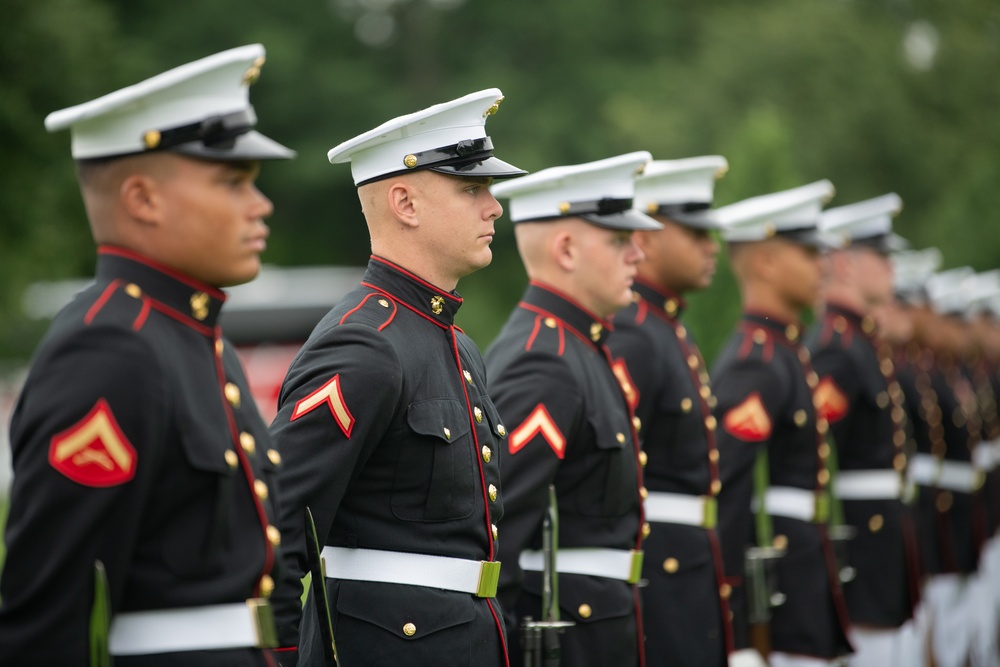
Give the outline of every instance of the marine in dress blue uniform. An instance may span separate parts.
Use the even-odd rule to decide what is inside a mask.
[[[893,298],[892,269],[888,254],[902,247],[902,240],[892,233],[892,217],[902,209],[898,195],[890,194],[823,212],[822,230],[845,237],[845,246],[830,253],[831,274],[822,315],[810,332],[808,345],[819,381],[814,393],[817,411],[830,425],[839,470],[832,491],[842,507],[844,523],[856,530],[847,547],[853,577],[843,585],[853,630],[851,637],[857,651],[850,664],[880,666],[913,664],[898,630],[912,617],[919,597],[919,567],[914,518],[905,498],[911,498],[906,485],[907,454],[910,448],[902,390],[895,378],[890,348],[878,341],[875,311]]]
[[[834,193],[830,182],[821,181],[799,188],[745,200],[717,210],[743,297],[744,314],[737,331],[720,354],[712,373],[718,402],[716,409],[720,463],[719,529],[722,539],[737,649],[750,645],[744,560],[747,547],[776,545],[787,551],[777,564],[777,587],[786,600],[771,611],[770,636],[772,665],[831,664],[852,650],[846,636],[848,623],[834,556],[827,534],[828,511],[825,500],[831,480],[826,422],[818,417],[812,399],[818,380],[802,341],[798,312],[814,303],[821,283],[820,250],[826,244],[817,227],[822,204]]]
[[[638,590],[643,519],[641,499],[645,495],[631,411],[614,372],[606,343],[611,327],[608,316],[631,302],[630,286],[641,254],[632,240],[633,229],[659,229],[660,223],[631,209],[635,174],[651,159],[649,153],[638,152],[586,164],[552,168],[493,187],[498,197],[509,197],[510,216],[531,283],[486,355],[491,394],[510,431],[500,462],[506,507],[500,542],[501,572],[499,595],[505,609],[512,648],[523,617],[542,618],[542,522],[549,505],[548,487],[554,485],[558,508],[558,551],[556,555],[561,616],[576,623],[562,637],[562,665],[643,665]],[[519,664],[520,650],[512,649],[512,663]]]
[[[256,409],[234,348],[224,339],[217,321],[227,295],[218,288],[251,280],[257,273],[271,203],[253,187],[257,160],[290,157],[293,153],[254,131],[246,86],[259,76],[265,49],[252,45],[216,54],[85,104],[54,113],[45,120],[50,131],[71,126],[83,193],[99,248],[95,281],[59,312],[35,354],[10,426],[15,476],[6,533],[7,555],[0,591],[0,655],[5,665],[107,665],[106,650],[117,665],[270,665],[275,627],[252,612],[266,610],[278,566],[274,476],[281,462]],[[171,195],[173,185],[192,189],[214,203],[211,220],[199,220],[202,210]],[[180,233],[191,221],[212,225],[212,236]],[[135,202],[139,191],[170,204],[165,208]],[[107,598],[110,637],[104,613],[94,600]],[[97,563],[106,575],[106,584],[96,575]]]
[[[711,212],[715,179],[729,167],[721,155],[692,158],[651,162],[636,182],[635,205],[662,223],[665,230],[639,233],[635,237],[646,258],[639,264],[634,303],[613,317],[614,333],[609,339],[616,371],[634,410],[648,495],[644,503],[648,531],[644,543],[643,578],[649,583],[641,588],[646,657],[649,664],[701,667],[724,666],[733,647],[721,552],[715,528],[715,498],[720,487],[712,408],[715,402],[705,364],[693,336],[681,320],[686,292],[709,287],[719,246],[710,234],[717,226]]]
[[[314,606],[301,615],[299,580],[308,567],[303,522],[304,508],[311,507],[326,564],[326,584],[339,665],[507,665],[507,651],[501,611],[495,600],[497,524],[503,514],[499,470],[499,450],[506,431],[489,397],[482,359],[474,343],[453,322],[463,299],[454,290],[459,277],[489,263],[494,219],[503,211],[487,189],[492,179],[525,173],[495,158],[483,124],[503,100],[499,90],[488,89],[390,121],[329,151],[330,162],[350,162],[372,237],[373,254],[362,282],[320,322],[293,362],[282,387],[272,433],[284,461],[280,481],[287,498],[281,524],[288,550],[288,573],[275,595],[283,661],[305,664],[324,664],[321,630]]]

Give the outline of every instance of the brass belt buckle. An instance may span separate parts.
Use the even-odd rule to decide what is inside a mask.
[[[273,610],[268,600],[263,598],[253,598],[245,601],[251,615],[256,641],[256,647],[261,648],[275,648],[279,645],[274,617]]]
[[[501,567],[500,561],[480,561],[480,570],[476,593],[477,597],[486,598],[495,598],[496,594]]]

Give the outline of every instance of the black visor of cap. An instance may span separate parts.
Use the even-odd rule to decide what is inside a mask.
[[[863,238],[852,238],[848,246],[855,247],[864,247],[869,248],[883,255],[888,255],[908,248],[909,244],[904,238],[893,233],[886,233]]]
[[[168,151],[204,159],[229,161],[246,160],[287,159],[295,156],[295,152],[252,130],[257,120],[252,107],[237,112],[209,117],[198,122],[157,131],[146,132],[143,139],[148,151]]]
[[[805,246],[822,250],[828,250],[836,247],[829,237],[824,234],[815,226],[778,230],[777,235],[799,245]]]
[[[694,228],[710,230],[719,228],[720,226],[710,211],[711,202],[691,202],[679,204],[660,204],[652,213],[663,216],[681,225]]]

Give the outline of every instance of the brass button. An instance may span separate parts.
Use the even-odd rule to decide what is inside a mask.
[[[639,488],[639,493],[640,497],[644,500],[648,497],[648,491],[644,486]]]
[[[900,406],[895,406],[891,412],[891,418],[895,424],[902,424],[905,418],[905,410]]]
[[[876,327],[876,323],[874,319],[871,315],[865,315],[862,320],[861,327],[865,334],[872,335],[875,331]]]
[[[272,545],[276,547],[280,545],[281,541],[281,533],[276,527],[272,525],[268,525],[266,529],[267,538]]]
[[[893,436],[893,444],[898,447],[902,447],[906,441],[906,436],[905,432],[901,430],[897,430]]]
[[[492,457],[492,452],[489,447],[484,445],[481,451],[484,462],[489,463]]]
[[[438,315],[442,313],[444,304],[444,299],[440,296],[435,295],[430,301],[430,307],[433,314]]]
[[[707,385],[704,384],[700,387],[699,392],[700,396],[704,399],[708,399],[711,395],[711,388]]]
[[[549,328],[556,328],[557,322],[555,318],[551,317],[544,318],[544,324]]]
[[[227,463],[231,469],[235,469],[239,463],[239,458],[237,454],[234,450],[227,450],[224,456]]]
[[[253,435],[247,432],[242,432],[239,437],[240,443],[244,450],[249,454],[255,454],[255,439]]]
[[[817,452],[820,460],[825,460],[829,458],[830,452],[830,447],[828,443],[824,442],[819,445]]]
[[[711,494],[717,496],[721,492],[722,484],[720,480],[716,479],[711,482],[710,488]]]
[[[139,299],[142,295],[142,291],[140,287],[134,283],[130,283],[126,285],[125,290],[126,294],[133,298]]]
[[[663,568],[666,572],[671,574],[677,572],[679,568],[679,563],[677,559],[671,557],[666,559],[663,563]]]
[[[715,463],[719,462],[720,455],[718,449],[713,448],[709,450],[708,457],[710,462]]]
[[[803,427],[806,423],[808,418],[805,409],[799,409],[794,412],[793,416],[793,420],[796,426]]]
[[[888,393],[885,391],[880,391],[876,396],[876,402],[877,406],[881,409],[885,409],[889,405],[890,399]]]
[[[815,371],[810,371],[807,375],[807,384],[811,389],[815,389],[817,386],[819,381],[818,376]]]
[[[687,363],[690,369],[694,369],[698,368],[699,363],[697,355],[692,354],[687,357]]]
[[[143,136],[143,141],[146,148],[151,150],[155,148],[160,144],[161,138],[161,133],[157,130],[147,130]]]
[[[687,336],[686,328],[682,325],[678,325],[676,329],[676,334],[679,340],[686,340]]]
[[[898,471],[901,471],[905,469],[907,464],[907,459],[906,455],[902,453],[899,453],[894,456],[893,461],[893,468]]]
[[[882,528],[884,524],[884,517],[880,514],[874,514],[869,520],[868,525],[870,532],[874,533],[879,532]]]
[[[727,583],[724,583],[720,586],[719,591],[720,597],[724,599],[728,599],[731,595],[732,591],[731,585]]]
[[[786,336],[790,341],[795,342],[798,338],[799,334],[799,330],[797,326],[793,324],[787,326],[785,332]]]
[[[624,444],[626,440],[626,436],[622,432],[618,432],[616,435],[616,439],[620,444]]]
[[[717,405],[717,399],[714,395],[710,395],[706,400],[707,404],[709,408],[714,409]]]
[[[207,318],[209,311],[209,306],[211,299],[205,292],[197,292],[191,295],[189,300],[192,316],[201,322]]]
[[[882,358],[879,363],[880,369],[884,376],[888,376],[892,374],[894,370],[894,366],[890,358]]]
[[[491,501],[495,502],[498,495],[498,491],[497,487],[493,484],[489,484],[488,491],[489,497]]]
[[[689,413],[693,406],[693,401],[688,397],[686,397],[681,400],[680,405],[681,410],[685,413]]]
[[[715,431],[717,427],[717,422],[716,418],[712,415],[708,415],[705,419],[705,426],[708,431]]]
[[[273,579],[270,575],[264,574],[259,581],[259,589],[262,596],[269,597],[273,592],[275,587],[275,583]]]
[[[755,329],[752,335],[752,339],[756,344],[763,345],[767,339],[767,335],[765,331],[761,329]]]
[[[281,464],[281,455],[277,450],[273,449],[269,449],[267,452],[267,456],[273,465],[277,466]]]
[[[254,481],[254,489],[255,493],[259,500],[263,501],[267,499],[268,495],[268,487],[263,481],[258,479]]]
[[[217,339],[215,342],[215,351],[217,356],[222,356],[224,349],[224,343],[222,339]]]
[[[632,420],[633,426],[636,432],[639,432],[641,429],[641,419],[637,416],[633,416]]]
[[[786,535],[780,534],[774,537],[772,543],[773,547],[779,550],[783,550],[787,549],[788,543],[788,539]]]
[[[463,370],[463,375],[468,384],[472,384],[473,383],[473,379],[471,373],[467,370]]]
[[[403,633],[407,636],[413,636],[416,632],[416,626],[411,622],[405,623],[402,629]]]
[[[702,384],[707,384],[710,380],[708,373],[705,369],[701,369],[698,374],[699,379]]]
[[[498,538],[498,529],[496,525],[495,524],[491,524],[491,530],[494,541]]]
[[[826,434],[829,428],[828,421],[824,418],[821,417],[817,419],[816,425],[817,431],[821,434]]]
[[[578,610],[578,614],[580,617],[585,619],[590,617],[592,614],[592,609],[589,604],[584,603],[579,606]]]
[[[227,399],[234,408],[239,408],[241,401],[241,393],[238,386],[231,382],[226,382],[224,389],[224,394]]]
[[[644,522],[641,530],[642,538],[644,539],[648,538],[651,533],[651,526],[648,522]]]
[[[829,470],[824,468],[817,473],[817,480],[820,485],[825,487],[829,483],[830,479],[830,474]]]
[[[502,424],[498,424],[496,428],[496,431],[499,436],[504,437],[506,436],[507,432],[505,428]]]
[[[443,427],[443,433],[446,439],[449,440],[451,439],[451,432],[449,428],[445,427]]]
[[[949,511],[953,503],[953,497],[950,491],[943,491],[938,494],[935,502],[937,510],[941,513]]]
[[[590,335],[591,339],[595,342],[599,340],[603,332],[603,327],[599,322],[595,322],[591,324],[590,331]]]
[[[838,333],[844,333],[847,328],[847,323],[846,319],[842,316],[837,316],[834,321],[833,326],[834,330]]]
[[[678,307],[678,303],[676,299],[668,299],[664,304],[664,309],[667,314],[672,315],[676,314]]]
[[[380,305],[384,308],[389,308],[389,301],[383,298],[378,300],[379,305]]]
[[[648,459],[648,454],[644,450],[640,450],[638,455],[638,459],[641,466],[644,467],[647,465]]]
[[[477,423],[482,423],[483,417],[483,413],[481,409],[477,406],[473,411],[475,419]]]
[[[800,347],[798,351],[798,358],[802,364],[808,364],[811,360],[811,356],[808,349],[804,347]]]

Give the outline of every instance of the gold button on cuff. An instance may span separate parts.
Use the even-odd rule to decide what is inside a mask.
[[[402,632],[407,636],[413,636],[416,632],[416,626],[411,622],[407,622],[409,623],[404,624],[402,628]]]
[[[474,417],[477,423],[482,423],[483,417],[483,413],[481,409],[477,406],[478,407],[474,407],[473,414],[474,412]]]
[[[271,576],[264,574],[259,581],[259,589],[261,594],[265,597],[270,597],[274,590],[275,586],[275,582]]]
[[[267,499],[268,495],[268,487],[263,481],[258,479],[254,481],[254,490],[257,497],[262,501]]]
[[[281,458],[280,454],[277,450],[273,449],[268,449],[267,456],[273,465],[277,466],[281,464]]]
[[[557,322],[555,318],[551,317],[544,318],[544,324],[549,328],[556,328]]]
[[[806,423],[808,418],[805,409],[799,409],[794,412],[793,416],[793,420],[796,426],[803,427]]]
[[[224,391],[225,397],[234,408],[239,408],[241,401],[241,393],[238,386],[230,382],[225,383]]]
[[[226,463],[231,469],[235,469],[239,463],[239,458],[237,453],[233,450],[227,450],[224,455]]]
[[[874,514],[869,520],[868,525],[870,532],[874,533],[879,532],[882,528],[884,524],[884,517],[880,514]]]
[[[495,502],[498,496],[498,491],[497,487],[493,484],[489,484],[488,491],[489,497],[491,501]]]
[[[641,534],[643,539],[648,538],[651,533],[651,526],[648,522],[644,522],[642,527]]]
[[[247,432],[242,432],[239,437],[240,443],[244,450],[249,454],[255,454],[255,439],[253,435]]]
[[[492,452],[489,447],[484,445],[481,451],[484,462],[489,463],[492,457]]]
[[[711,431],[715,431],[717,427],[717,419],[712,415],[710,415],[705,418],[705,426],[707,430]]]
[[[693,401],[688,397],[686,397],[681,400],[680,405],[681,410],[685,413],[689,413],[693,406]]]
[[[638,459],[641,466],[644,467],[647,465],[648,459],[648,455],[644,450],[640,450],[638,455]]]
[[[281,541],[281,533],[276,527],[272,525],[268,525],[266,529],[267,538],[272,545],[276,547],[280,545]]]
[[[590,605],[583,603],[578,608],[578,614],[580,617],[585,619],[590,617],[593,613]]]
[[[663,564],[663,568],[665,572],[672,574],[677,572],[679,568],[679,563],[677,559],[671,557],[664,560]]]
[[[713,480],[710,486],[710,490],[713,495],[716,496],[721,492],[722,484],[720,480],[716,479],[717,480]]]
[[[495,524],[491,524],[491,530],[494,541],[498,538],[498,529],[496,525]]]

